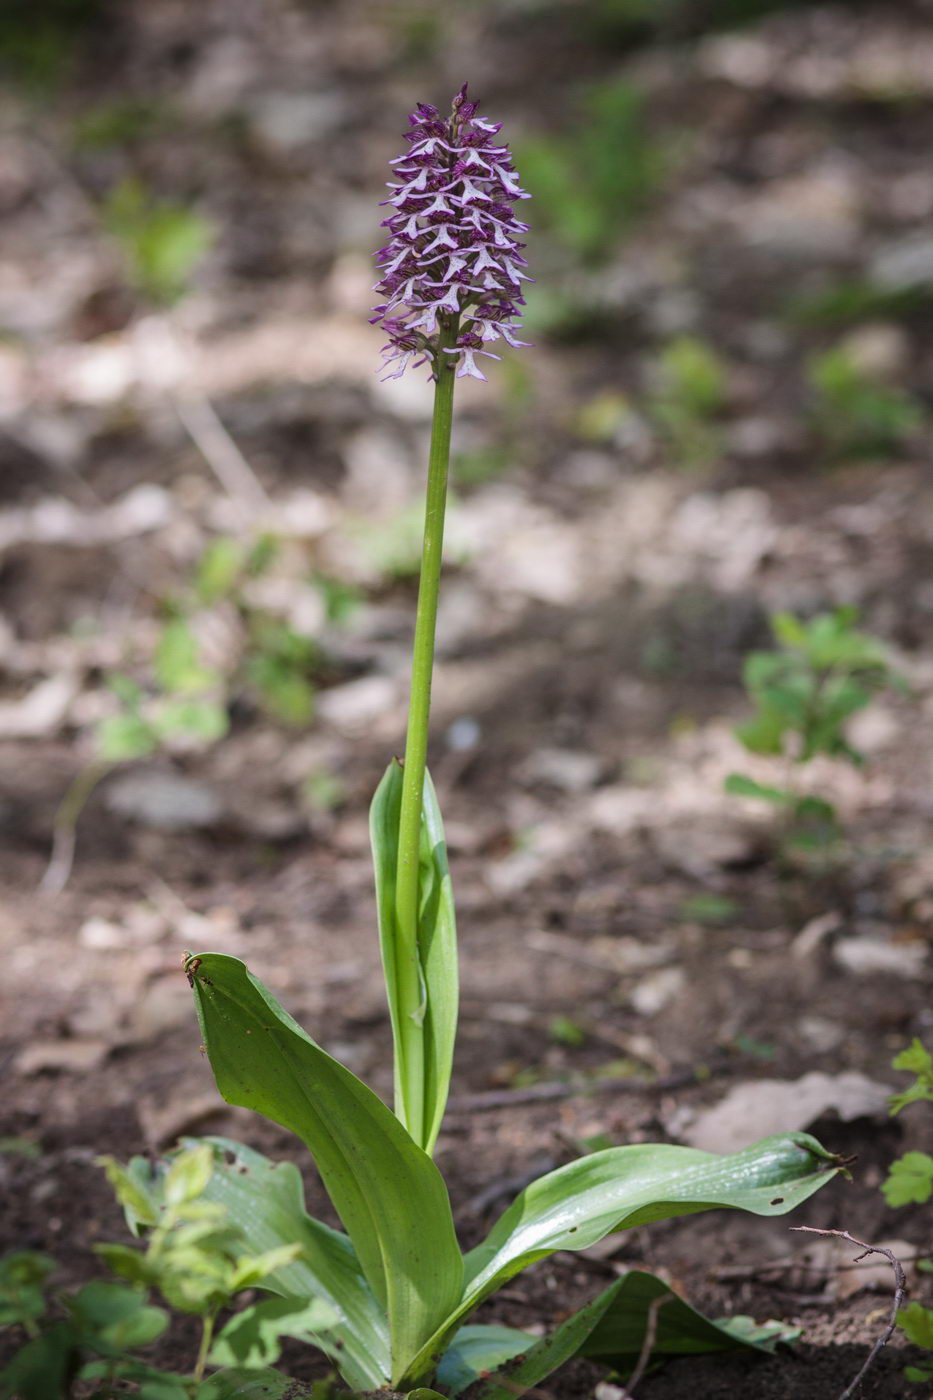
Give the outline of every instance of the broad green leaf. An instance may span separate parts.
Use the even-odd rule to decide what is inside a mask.
[[[55,1261],[48,1256],[32,1250],[10,1252],[0,1259],[0,1327],[36,1320],[43,1316],[46,1310],[45,1295],[49,1277],[56,1268]]]
[[[258,1111],[297,1134],[311,1150],[325,1186],[354,1244],[362,1270],[389,1317],[393,1376],[400,1376],[426,1341],[458,1305],[463,1269],[445,1184],[435,1165],[372,1091],[310,1038],[237,958],[208,952],[188,961],[204,1043],[221,1093],[228,1102]]]
[[[165,1331],[169,1323],[169,1316],[164,1309],[147,1305],[145,1294],[135,1289],[97,1279],[83,1287],[67,1301],[68,1309],[85,1334],[91,1334],[91,1343],[96,1351],[117,1355],[153,1341]]]
[[[306,1388],[273,1370],[266,1368],[259,1370],[236,1367],[219,1371],[202,1383],[196,1393],[196,1400],[297,1400],[312,1393],[310,1388]]]
[[[139,1172],[139,1164],[142,1159],[135,1159],[126,1169],[111,1156],[103,1156],[96,1159],[96,1164],[103,1168],[119,1204],[123,1209],[132,1232],[138,1236],[139,1226],[152,1227],[158,1223],[159,1215],[158,1205],[149,1192]]]
[[[188,622],[182,618],[175,618],[167,623],[158,642],[153,662],[156,679],[162,690],[169,693],[189,693],[207,689],[217,682],[216,674],[203,666],[200,660],[198,642]]]
[[[740,742],[751,752],[768,756],[780,755],[783,751],[784,736],[788,727],[786,719],[775,711],[763,706],[754,719],[736,727],[735,733]]]
[[[241,1311],[228,1321],[216,1338],[209,1357],[212,1364],[257,1367],[276,1364],[281,1352],[280,1337],[290,1337],[315,1343],[319,1334],[333,1329],[339,1320],[336,1310],[321,1299],[276,1297],[265,1299]]]
[[[263,1278],[261,1288],[282,1296],[323,1299],[332,1305],[342,1321],[336,1336],[322,1334],[316,1344],[332,1358],[353,1390],[377,1389],[388,1382],[391,1367],[387,1324],[384,1313],[364,1278],[351,1243],[345,1235],[313,1219],[305,1212],[302,1178],[292,1163],[274,1164],[258,1152],[225,1138],[207,1138],[215,1152],[214,1172],[204,1197],[223,1206],[231,1223],[239,1227],[242,1242],[261,1256],[287,1242],[301,1244],[302,1256]]]
[[[71,1322],[60,1322],[47,1329],[39,1336],[27,1342],[0,1373],[0,1400],[66,1400],[70,1378],[77,1366],[79,1341],[76,1329]]]
[[[209,700],[170,700],[162,703],[152,717],[152,726],[159,736],[167,739],[184,734],[208,744],[216,742],[225,736],[229,729],[229,718],[226,706]]]
[[[466,1256],[465,1295],[484,1295],[529,1264],[557,1249],[578,1250],[589,1246],[613,1231],[718,1206],[735,1207],[763,1215],[782,1215],[804,1200],[829,1179],[836,1160],[807,1134],[796,1133],[771,1136],[738,1153],[722,1156],[684,1147],[649,1144],[606,1149],[570,1163],[538,1179],[514,1200],[483,1243]]]
[[[280,1245],[261,1254],[244,1256],[237,1259],[231,1277],[231,1292],[259,1285],[265,1278],[291,1263],[301,1256],[301,1245],[296,1243]]]
[[[182,1152],[175,1157],[162,1185],[165,1203],[171,1207],[177,1207],[192,1201],[202,1195],[212,1175],[214,1155],[210,1145],[205,1143]]]
[[[770,620],[771,627],[776,640],[784,646],[801,648],[805,646],[807,636],[805,624],[791,613],[780,611],[771,615]]]
[[[906,1308],[900,1309],[897,1314],[897,1324],[911,1342],[926,1349],[933,1349],[933,1309],[928,1309],[916,1300],[909,1303]]]
[[[893,1163],[881,1189],[888,1205],[894,1207],[903,1206],[913,1202],[924,1204],[933,1193],[933,1157],[923,1152],[913,1151],[905,1154]]]
[[[195,588],[201,600],[209,605],[230,594],[237,583],[245,565],[244,548],[241,542],[231,537],[219,537],[207,546],[198,563],[195,580]]]
[[[707,1319],[674,1293],[661,1279],[643,1271],[630,1271],[615,1282],[549,1336],[527,1348],[525,1356],[515,1356],[473,1393],[477,1400],[508,1400],[542,1381],[558,1367],[577,1355],[595,1359],[627,1377],[638,1363],[653,1308],[655,1332],[651,1355],[656,1358],[748,1349],[770,1351],[777,1339],[770,1328],[764,1328],[764,1338]]]
[[[783,1214],[797,1206],[835,1174],[837,1160],[806,1133],[769,1136],[739,1153],[722,1156],[684,1147],[648,1144],[606,1149],[580,1158],[542,1177],[524,1190],[498,1220],[485,1241],[466,1255],[463,1299],[451,1325],[521,1270],[556,1250],[581,1250],[615,1231],[720,1206],[742,1209],[764,1216]],[[450,1331],[430,1343],[434,1350],[449,1337]]]
[[[788,805],[794,801],[793,795],[783,789],[767,786],[741,774],[734,773],[727,776],[724,783],[724,790],[729,794],[756,798],[770,802],[776,805]]]
[[[131,1382],[139,1388],[132,1393],[140,1400],[189,1400],[190,1390],[187,1377],[164,1371],[132,1358],[126,1358],[116,1363],[115,1378],[122,1382]],[[114,1374],[114,1362],[90,1362],[84,1365],[79,1373],[82,1380],[94,1379],[110,1381]],[[108,1394],[104,1391],[95,1393],[95,1400],[98,1396]]]
[[[424,1124],[412,1124],[407,1109],[408,1097],[399,1021],[395,894],[402,781],[402,766],[393,759],[376,792],[370,812],[370,828],[374,862],[381,951],[395,1047],[395,1102],[397,1114],[428,1153],[433,1150],[446,1104],[453,1057],[458,1007],[458,976],[454,905],[441,816],[430,775],[425,774],[420,865],[420,904],[418,942],[424,993]]]
[[[149,723],[136,713],[120,713],[102,718],[96,729],[96,746],[99,757],[107,762],[116,763],[146,757],[158,748],[158,737]]]
[[[506,1327],[494,1325],[471,1324],[459,1329],[442,1357],[435,1378],[449,1396],[455,1397],[478,1379],[481,1373],[494,1371],[520,1354],[526,1353],[538,1344],[539,1338],[529,1333]]]
[[[714,1320],[706,1317],[681,1298],[662,1280],[647,1272],[635,1270],[623,1276],[600,1296],[605,1298],[616,1290],[594,1328],[580,1348],[578,1354],[597,1360],[628,1376],[637,1364],[643,1346],[651,1308],[655,1308],[655,1335],[652,1356],[685,1355],[747,1349],[771,1353],[779,1342],[799,1337],[799,1330],[774,1322],[758,1325],[746,1316]]]
[[[898,1054],[892,1061],[892,1068],[912,1073],[916,1076],[915,1082],[905,1090],[891,1097],[889,1104],[891,1113],[895,1114],[911,1103],[919,1101],[933,1100],[933,1057],[920,1040],[915,1037],[910,1046]]]

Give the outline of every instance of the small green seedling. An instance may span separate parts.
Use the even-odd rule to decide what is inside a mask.
[[[138,179],[127,178],[114,187],[108,196],[103,209],[104,226],[122,247],[132,281],[143,296],[157,306],[171,306],[185,294],[194,268],[209,248],[212,236],[211,227],[205,219],[182,205],[157,199]]]
[[[0,1259],[0,1327],[19,1327],[28,1339],[0,1374],[0,1400],[63,1400],[78,1395],[105,1400],[132,1387],[141,1400],[227,1400],[259,1394],[264,1375],[279,1358],[283,1336],[314,1339],[337,1324],[337,1313],[324,1301],[283,1297],[261,1300],[236,1312],[218,1328],[219,1319],[237,1297],[302,1257],[301,1242],[283,1244],[258,1254],[244,1252],[242,1234],[223,1205],[202,1198],[214,1171],[213,1150],[204,1143],[180,1152],[164,1179],[158,1201],[148,1192],[141,1174],[106,1158],[100,1160],[135,1233],[146,1238],[145,1250],[115,1243],[96,1246],[96,1252],[121,1282],[93,1281],[72,1293],[51,1293],[55,1262],[43,1254],[25,1250]],[[171,1323],[168,1311],[148,1301],[155,1292],[173,1309],[200,1319],[201,1338],[190,1375],[168,1372],[151,1365],[138,1354],[165,1333]],[[208,1368],[222,1368],[206,1379]]]
[[[865,757],[853,747],[846,734],[847,723],[881,689],[902,686],[878,640],[855,628],[856,610],[846,607],[803,621],[788,613],[776,613],[770,620],[779,649],[749,653],[744,666],[744,685],[757,711],[751,720],[737,728],[736,734],[749,752],[782,760],[787,776],[820,754],[861,766]],[[790,780],[778,785],[764,784],[743,774],[731,774],[725,781],[726,792],[761,799],[781,809],[789,820],[791,844],[814,848],[829,845],[840,835],[834,805],[818,795],[800,793]]]
[[[527,138],[518,144],[518,156],[536,203],[539,219],[570,252],[594,265],[606,260],[638,215],[646,209],[663,176],[667,161],[650,131],[641,94],[629,83],[615,80],[590,87],[580,106],[579,119],[563,137]]]
[[[901,1207],[912,1203],[925,1204],[933,1194],[933,1157],[921,1151],[910,1151],[892,1163],[882,1189],[886,1202],[893,1207]],[[893,1116],[909,1105],[918,1102],[933,1102],[933,1056],[918,1038],[914,1038],[911,1045],[893,1059],[892,1068],[913,1074],[913,1082],[890,1099],[890,1110]],[[933,1311],[915,1300],[898,1312],[898,1325],[907,1338],[916,1345],[933,1351]],[[927,1382],[933,1379],[933,1367],[907,1367],[904,1372],[905,1378],[915,1382]]]
[[[715,424],[727,401],[727,379],[725,366],[715,351],[703,341],[691,336],[681,336],[669,343],[661,353],[656,369],[657,387],[650,405],[650,413],[677,465],[689,468],[704,467],[714,460],[720,444],[720,435]]]
[[[837,458],[892,455],[901,449],[922,425],[923,417],[919,404],[906,392],[885,384],[864,370],[844,347],[838,347],[811,358],[808,368],[808,376],[814,399],[814,417],[815,425],[830,454]]]
[[[277,540],[267,534],[250,541],[220,536],[205,549],[188,584],[163,605],[167,614],[150,659],[138,668],[141,678],[117,671],[105,679],[112,697],[111,711],[98,721],[94,733],[95,758],[77,776],[63,799],[56,818],[54,851],[41,888],[59,891],[70,874],[77,823],[94,789],[118,765],[181,749],[202,751],[221,741],[229,731],[233,704],[245,700],[275,723],[295,728],[313,719],[316,693],[315,678],[322,657],[319,643],[252,599],[249,584],[272,571],[278,554]],[[205,661],[198,623],[222,607],[224,624],[234,632],[230,664],[222,669]],[[311,580],[322,596],[324,617],[335,626],[351,615],[358,599],[355,591],[319,576]]]

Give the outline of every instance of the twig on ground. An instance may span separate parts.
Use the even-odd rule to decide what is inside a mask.
[[[175,389],[169,390],[169,397],[173,408],[183,426],[228,496],[239,503],[245,511],[253,511],[268,505],[268,497],[239,448],[223,424],[209,399],[189,384],[183,392]]]
[[[854,1379],[840,1395],[839,1400],[847,1400],[854,1395],[862,1380],[880,1352],[893,1335],[896,1325],[898,1312],[904,1301],[906,1290],[906,1277],[901,1263],[890,1249],[869,1244],[851,1235],[848,1231],[803,1226],[791,1227],[794,1231],[812,1233],[822,1236],[834,1236],[844,1239],[862,1251],[853,1262],[857,1264],[869,1254],[879,1254],[888,1260],[894,1272],[895,1288],[890,1318],[884,1332],[876,1341],[862,1367]]]
[[[645,1372],[656,1341],[659,1311],[665,1304],[673,1299],[675,1295],[670,1291],[651,1300],[647,1314],[645,1332],[638,1360],[625,1389],[626,1396],[632,1397],[635,1389]]]
[[[719,1282],[758,1279],[767,1279],[770,1275],[796,1269],[803,1273],[823,1275],[830,1275],[843,1272],[855,1272],[872,1269],[875,1265],[863,1263],[820,1265],[800,1262],[799,1258],[787,1256],[768,1263],[752,1266],[729,1266],[714,1270],[710,1276]],[[905,1256],[900,1260],[901,1265],[931,1259],[931,1250],[922,1253]]]
[[[53,829],[53,844],[50,859],[39,885],[40,892],[57,895],[62,892],[70,877],[74,860],[77,822],[84,808],[98,784],[111,772],[113,765],[98,761],[89,764],[79,771],[66,792],[56,814]]]
[[[578,1096],[585,1096],[608,1093],[660,1093],[701,1083],[725,1067],[717,1066],[708,1070],[702,1077],[694,1070],[686,1070],[648,1080],[617,1078],[548,1082],[515,1089],[496,1090],[455,1096],[449,1100],[448,1111],[455,1114],[485,1111]]]

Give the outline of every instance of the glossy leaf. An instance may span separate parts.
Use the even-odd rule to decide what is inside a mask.
[[[218,1371],[199,1386],[195,1400],[291,1400],[309,1392],[299,1387],[287,1377],[267,1368],[260,1370],[235,1367]]]
[[[793,1209],[827,1181],[838,1161],[807,1134],[797,1133],[769,1137],[738,1153],[721,1156],[683,1147],[648,1144],[602,1150],[572,1162],[538,1179],[521,1193],[500,1218],[485,1241],[467,1255],[463,1299],[452,1325],[521,1270],[556,1250],[581,1250],[614,1231],[721,1206],[743,1209],[759,1215],[779,1215]],[[451,1331],[433,1338],[428,1351],[446,1344]]]
[[[280,1338],[288,1336],[317,1344],[318,1336],[332,1329],[339,1321],[336,1310],[322,1299],[276,1297],[264,1299],[235,1314],[225,1325],[215,1340],[209,1358],[212,1364],[257,1367],[276,1364],[281,1352]]]
[[[380,943],[395,1049],[395,1108],[414,1138],[429,1153],[433,1150],[446,1106],[453,1057],[458,1008],[458,980],[455,914],[442,820],[430,774],[425,774],[422,815],[418,944],[424,999],[422,1027],[424,1042],[424,1123],[412,1123],[400,1036],[395,896],[403,767],[393,759],[377,789],[370,811],[370,831],[374,862]]]
[[[455,1397],[477,1380],[482,1373],[495,1371],[518,1355],[528,1352],[538,1344],[539,1337],[516,1329],[494,1325],[472,1324],[459,1329],[442,1357],[435,1378],[449,1396]]]
[[[760,1215],[784,1214],[822,1186],[836,1160],[807,1134],[796,1133],[771,1136],[740,1152],[722,1156],[684,1147],[649,1144],[607,1149],[572,1162],[538,1179],[522,1192],[500,1218],[485,1241],[466,1257],[466,1292],[484,1295],[527,1265],[557,1249],[584,1249],[613,1231],[718,1206],[741,1208]]]
[[[368,1087],[317,1045],[237,958],[207,953],[188,960],[204,1042],[220,1092],[228,1102],[256,1110],[297,1134],[312,1152],[323,1181],[355,1247],[362,1271],[388,1315],[394,1378],[400,1375],[457,1305],[463,1276],[445,1182],[428,1156],[417,1147],[397,1119]]]
[[[773,1328],[741,1329],[709,1320],[674,1294],[663,1280],[641,1270],[626,1273],[545,1339],[533,1342],[524,1355],[515,1356],[473,1393],[477,1400],[509,1400],[545,1379],[558,1367],[577,1355],[594,1359],[627,1377],[637,1365],[654,1309],[654,1338],[651,1350],[652,1358],[740,1350],[771,1351],[779,1337]]]

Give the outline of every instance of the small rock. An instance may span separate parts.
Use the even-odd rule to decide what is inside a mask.
[[[276,91],[260,96],[252,103],[251,122],[254,130],[268,150],[275,154],[290,154],[306,144],[328,136],[342,124],[346,113],[345,100],[337,91],[302,92],[286,92]]]
[[[886,242],[877,249],[868,267],[868,279],[885,289],[896,290],[933,285],[933,238],[928,234],[912,234],[906,237]]]
[[[598,781],[603,763],[598,755],[586,751],[554,748],[541,748],[532,753],[522,766],[522,774],[526,780],[542,782],[570,793],[582,793],[592,788]]]
[[[147,827],[167,831],[179,831],[206,828],[217,822],[223,813],[223,804],[213,789],[201,781],[170,772],[144,769],[118,777],[107,786],[105,800],[109,810]]]
[[[40,682],[19,700],[0,703],[0,738],[37,738],[54,733],[66,717],[69,707],[77,692],[78,686],[75,676],[61,674],[51,676]]]
[[[393,709],[398,699],[398,687],[396,681],[386,675],[372,675],[343,684],[322,692],[318,698],[317,707],[319,716],[342,730],[357,732],[364,729],[375,720]]]
[[[846,1072],[835,1077],[815,1070],[796,1081],[758,1080],[738,1084],[714,1107],[700,1114],[682,1135],[691,1147],[718,1153],[734,1152],[762,1138],[778,1132],[803,1130],[829,1110],[834,1110],[843,1121],[885,1113],[891,1090],[890,1086],[876,1082],[857,1072]]]
[[[884,939],[868,936],[857,936],[839,940],[833,948],[833,957],[837,964],[845,970],[856,975],[867,976],[887,973],[904,978],[910,978],[919,974],[927,956],[927,945],[920,942],[892,943]]]
[[[843,1026],[819,1016],[803,1016],[797,1023],[798,1033],[811,1049],[820,1054],[825,1054],[839,1047],[845,1039],[845,1030]]]
[[[460,716],[449,725],[445,735],[445,740],[448,748],[451,752],[458,753],[470,752],[476,748],[480,741],[482,732],[479,722],[471,716]]]
[[[902,374],[908,362],[911,352],[910,341],[902,327],[890,323],[878,322],[864,325],[844,338],[842,347],[856,367],[868,377],[894,381]]]
[[[711,813],[702,820],[685,821],[665,824],[652,832],[652,840],[661,858],[672,868],[702,882],[720,870],[748,867],[760,858],[762,851],[762,834],[739,820]]]
[[[651,974],[640,981],[629,998],[632,1008],[640,1015],[648,1017],[655,1015],[666,1007],[684,988],[686,980],[683,970],[678,967],[668,967]]]
[[[88,919],[81,926],[78,932],[78,942],[85,947],[95,949],[111,949],[124,946],[127,941],[125,930],[113,922],[96,916]]]
[[[50,1070],[78,1073],[87,1073],[100,1067],[106,1059],[111,1047],[108,1041],[97,1039],[62,1039],[53,1041],[35,1041],[23,1048],[14,1058],[14,1069],[19,1073],[27,1076]]]
[[[810,956],[830,934],[842,927],[843,921],[839,912],[833,910],[810,919],[795,937],[791,945],[791,956],[796,959],[804,959]]]

